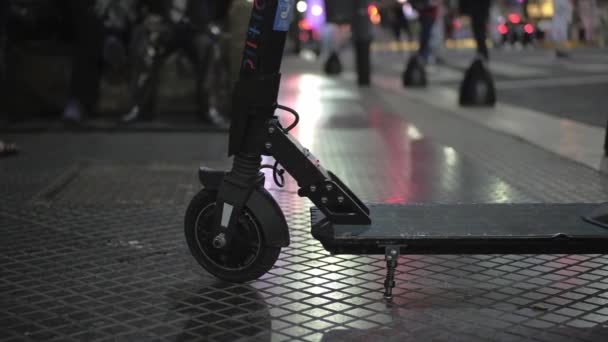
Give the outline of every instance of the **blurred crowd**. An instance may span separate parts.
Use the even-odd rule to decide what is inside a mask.
[[[57,73],[67,74],[67,95],[63,97],[53,93],[53,86],[48,87],[50,103],[62,97],[64,103],[61,112],[62,118],[69,123],[77,124],[88,117],[97,115],[101,79],[110,82],[127,83],[129,106],[118,118],[121,122],[128,123],[139,120],[153,119],[160,70],[168,58],[179,51],[180,58],[190,66],[196,85],[196,100],[199,118],[213,125],[225,125],[227,109],[232,78],[230,60],[227,54],[229,49],[225,47],[229,12],[234,1],[228,0],[1,0],[0,5],[1,43],[0,60],[3,106],[12,100],[11,92],[22,90],[17,88],[37,87],[37,83],[50,82],[51,77],[39,77],[32,85],[24,84],[23,80],[27,75],[27,69],[36,68],[35,64],[23,67],[25,56],[37,49],[39,54],[42,46],[63,46],[62,53],[69,55],[69,65]],[[54,69],[62,69],[59,63]]]
[[[155,118],[162,69],[170,61],[194,81],[193,97],[198,117],[209,124],[223,127],[227,124],[230,107],[232,85],[238,73],[242,47],[241,39],[230,39],[245,32],[252,0],[0,0],[0,116],[7,113],[18,119],[25,117],[19,112],[38,103],[43,103],[68,123],[78,124],[86,118],[98,116],[100,89],[104,84],[122,84],[127,103],[113,117],[124,124]],[[566,42],[577,35],[588,41],[605,41],[608,11],[604,0],[362,0],[363,5],[374,5],[378,13],[369,12],[371,22],[386,27],[397,40],[417,41],[419,61],[424,64],[441,60],[441,49],[447,38],[460,39],[465,30],[477,42],[478,57],[487,60],[489,56],[487,41],[492,41],[496,47],[515,44],[531,44],[548,32],[546,39],[555,42],[557,57],[569,57]],[[296,44],[296,52],[307,41],[318,41],[320,34],[306,22],[307,13],[297,13],[290,37]],[[552,5],[551,17],[533,21],[529,8],[548,2]],[[364,25],[352,25],[353,30],[360,41],[371,40],[371,30]],[[325,31],[331,31],[330,4],[346,5],[346,0],[324,0],[328,13]],[[322,46],[329,53],[351,43],[343,40]],[[345,25],[338,17],[339,31],[350,31],[350,25]],[[43,113],[46,108],[37,108],[30,112]],[[375,15],[382,18],[381,23],[375,21]],[[320,42],[314,50],[322,50]],[[354,38],[355,48],[360,48]]]
[[[420,55],[434,57],[433,50],[437,50],[449,39],[456,40],[472,36],[479,46],[481,34],[485,34],[495,48],[516,48],[535,47],[540,44],[556,46],[556,56],[562,58],[570,55],[566,52],[569,42],[597,46],[606,46],[608,35],[608,1],[603,0],[439,0],[378,0],[383,26],[390,30],[396,40],[416,40],[421,43]],[[480,51],[483,55],[487,55],[485,51]]]

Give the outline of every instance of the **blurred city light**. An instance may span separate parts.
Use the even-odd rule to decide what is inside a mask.
[[[319,5],[313,5],[311,12],[313,16],[321,16],[323,13],[323,8]]]
[[[531,24],[526,24],[524,27],[525,32],[528,34],[533,34],[535,30],[534,26]]]
[[[311,21],[307,19],[302,19],[299,23],[299,28],[303,30],[311,30],[313,27]]]
[[[416,126],[410,125],[409,125],[406,133],[408,137],[412,140],[419,140],[423,139],[423,136]]]
[[[372,4],[368,6],[368,14],[370,18],[370,20],[373,24],[377,25],[381,23],[381,16],[380,16],[378,7]]]
[[[461,20],[457,19],[453,22],[454,29],[458,30],[462,28],[462,24]]]
[[[379,12],[378,7],[372,4],[368,6],[368,13],[370,17],[373,16],[378,15]]]
[[[521,22],[521,18],[519,14],[513,13],[509,15],[509,21],[514,24],[519,24]]]
[[[298,1],[296,5],[297,11],[301,13],[305,13],[306,12],[308,8],[308,4],[304,1]]]
[[[504,35],[508,33],[509,31],[509,30],[506,24],[500,24],[499,26],[498,24],[498,29],[499,33],[503,34]]]
[[[377,25],[381,23],[381,16],[378,14],[377,14],[370,17],[370,22],[371,20],[372,24]]]

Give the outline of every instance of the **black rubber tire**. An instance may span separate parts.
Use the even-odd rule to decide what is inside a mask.
[[[259,247],[256,256],[245,267],[237,269],[229,269],[221,267],[208,257],[202,249],[197,238],[197,228],[199,219],[203,213],[207,215],[211,209],[215,211],[214,204],[216,203],[217,191],[203,189],[192,199],[186,213],[185,220],[185,234],[187,243],[190,250],[195,259],[203,268],[216,277],[222,280],[235,283],[243,283],[257,279],[269,271],[274,265],[281,251],[280,247],[267,246],[263,230],[255,216],[247,207],[241,219],[255,228],[259,238]]]

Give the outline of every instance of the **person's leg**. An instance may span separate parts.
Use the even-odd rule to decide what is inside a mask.
[[[196,86],[196,98],[198,117],[204,120],[213,123],[213,119],[217,116],[219,109],[215,107],[211,108],[214,104],[210,103],[210,89],[206,86],[208,77],[215,71],[210,69],[216,67],[211,59],[214,46],[210,36],[204,33],[188,30],[190,31],[181,35],[186,38],[183,42],[183,50],[194,67]]]
[[[555,54],[557,58],[567,58],[571,55],[567,52],[566,43],[568,36],[568,25],[566,24],[566,20],[560,17],[554,17],[552,25],[552,32],[553,38],[555,45]]]
[[[167,58],[176,50],[171,39],[167,39],[168,35],[158,32],[151,32],[145,23],[133,29],[130,52],[132,63],[131,67],[130,88],[133,104],[131,110],[121,118],[121,122],[128,123],[133,122],[141,119],[150,120],[154,118],[155,114],[155,105],[161,68]]]
[[[395,38],[396,41],[400,41],[401,39],[401,26],[399,22],[397,21],[391,25],[392,27],[393,34]]]
[[[470,8],[472,25],[474,36],[476,42],[477,48],[477,53],[485,59],[488,60],[489,58],[489,53],[486,42],[487,38],[487,27],[489,16],[489,1],[485,0],[478,0],[480,2]]]
[[[410,41],[414,40],[413,39],[413,36],[409,21],[405,16],[403,16],[401,22],[401,26],[402,28],[405,32],[407,36],[407,40]]]
[[[68,4],[74,39],[73,58],[72,65],[73,65],[70,89],[70,98],[64,113],[64,119],[72,121],[80,121],[85,112],[91,113],[94,112],[98,96],[100,78],[101,76],[101,44],[103,36],[103,28],[99,18],[97,18],[93,9],[95,5],[95,1],[91,0],[70,0]]]
[[[426,64],[430,55],[430,42],[434,21],[435,21],[433,17],[428,15],[421,15],[419,19],[421,28],[420,31],[419,45],[419,49],[418,54]]]

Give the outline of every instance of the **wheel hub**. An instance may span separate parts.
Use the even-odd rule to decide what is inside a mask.
[[[199,214],[196,224],[195,236],[199,249],[206,258],[218,267],[232,271],[242,269],[248,267],[257,257],[260,252],[262,241],[261,235],[257,224],[250,214],[244,213],[239,219],[234,232],[229,239],[225,232],[219,232],[214,229],[215,207],[215,202],[202,210]]]
[[[224,233],[220,233],[214,238],[212,243],[214,248],[220,249],[225,247],[227,243],[225,234]]]

